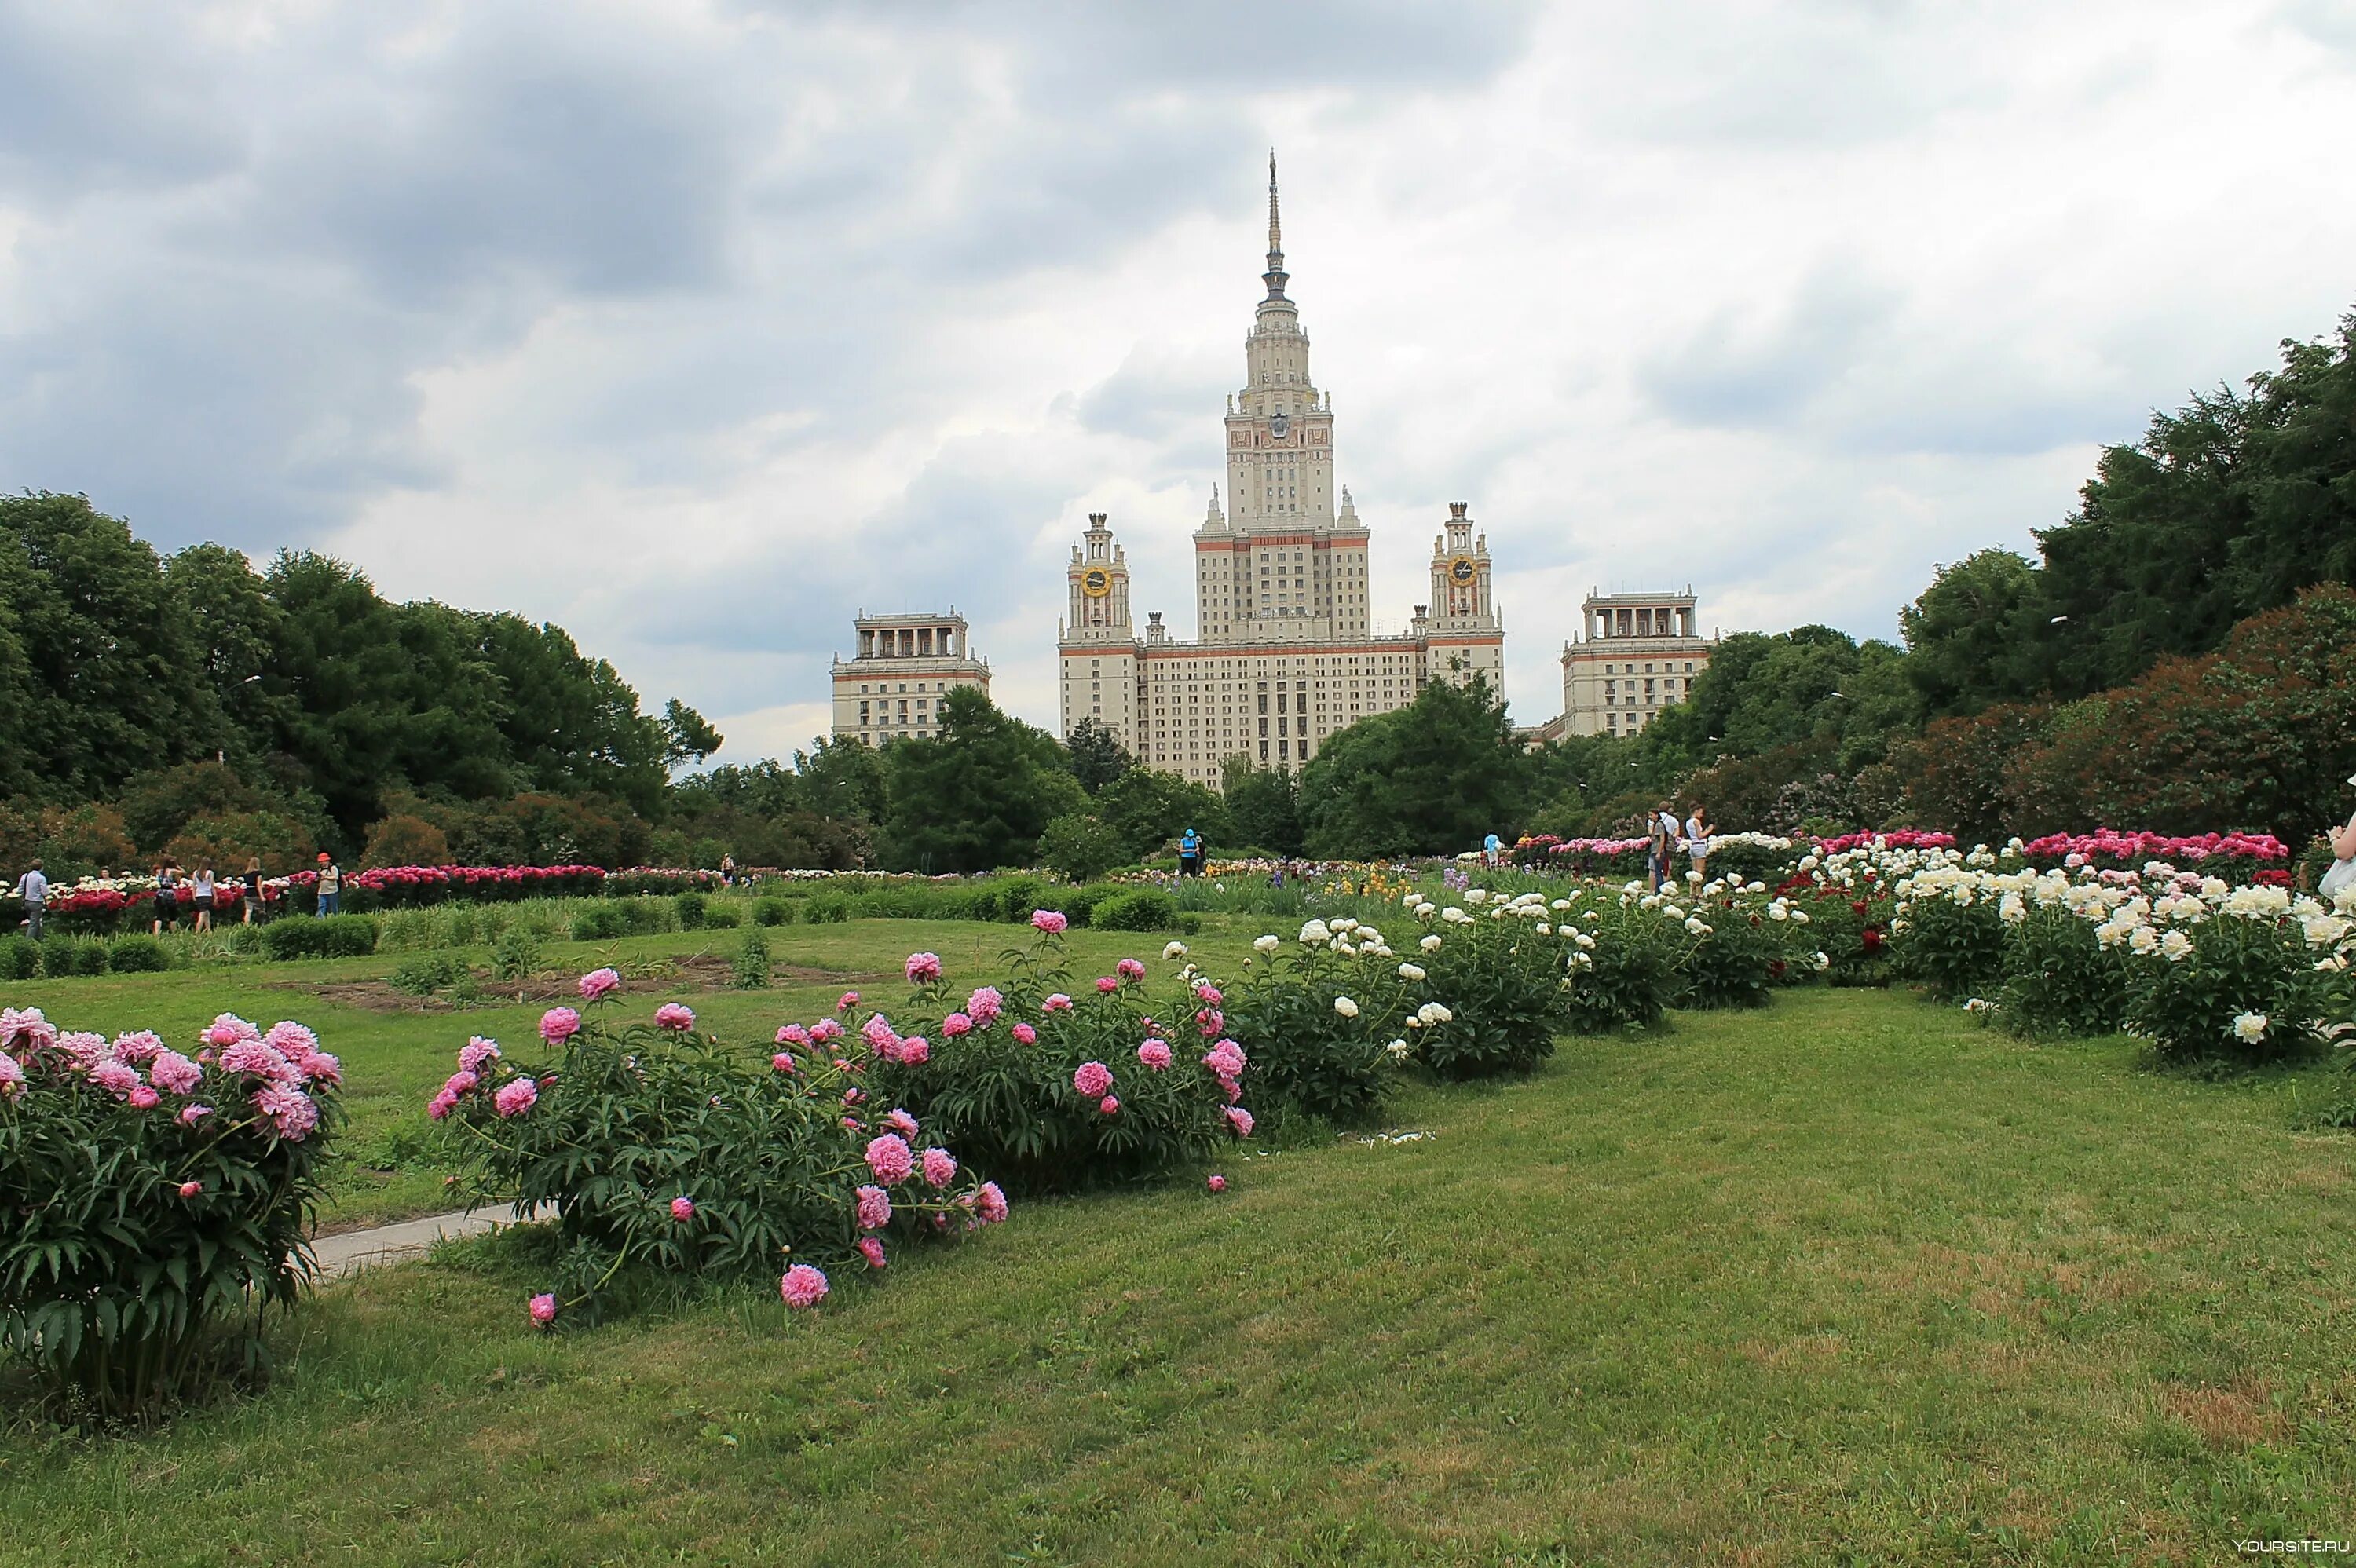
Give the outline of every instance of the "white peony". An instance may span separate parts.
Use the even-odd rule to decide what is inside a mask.
[[[2265,1038],[2269,1025],[2269,1019],[2265,1015],[2253,1012],[2244,1012],[2236,1016],[2233,1026],[2234,1034],[2244,1041],[2255,1042]]]
[[[1323,944],[1331,939],[1331,932],[1322,920],[1312,919],[1301,926],[1298,940],[1301,944],[1307,946],[1314,946]]]
[[[1422,951],[1429,953],[1439,951],[1443,944],[1442,938],[1434,933],[1424,936],[1419,944]]]
[[[1398,965],[1397,972],[1400,977],[1412,983],[1419,983],[1426,979],[1428,974],[1422,967],[1411,963],[1402,963]]]
[[[1339,996],[1334,998],[1333,1006],[1335,1012],[1344,1019],[1355,1019],[1359,1014],[1359,1005],[1353,999],[1345,996]]]
[[[1697,916],[1687,918],[1683,926],[1688,933],[1696,935],[1707,934],[1711,929]]]
[[[1405,1038],[1398,1038],[1387,1044],[1386,1050],[1390,1059],[1395,1062],[1404,1061],[1410,1053],[1410,1049]]]
[[[1273,953],[1280,946],[1280,938],[1273,934],[1264,934],[1255,940],[1252,945],[1256,951],[1264,954]]]
[[[1162,955],[1165,960],[1173,961],[1184,955],[1189,951],[1182,942],[1173,941],[1165,945]]]

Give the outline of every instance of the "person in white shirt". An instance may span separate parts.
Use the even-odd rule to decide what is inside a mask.
[[[21,876],[16,891],[26,910],[26,924],[31,940],[39,941],[43,934],[43,921],[48,884],[42,869],[43,862],[37,858],[29,863],[29,869]]]
[[[1693,873],[1697,880],[1707,881],[1706,861],[1708,854],[1711,827],[1708,821],[1706,806],[1697,802],[1687,820],[1684,835]]]

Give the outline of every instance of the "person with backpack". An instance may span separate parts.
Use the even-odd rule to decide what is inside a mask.
[[[157,866],[155,873],[153,935],[160,936],[176,926],[178,911],[179,873],[176,865],[166,862]]]
[[[1658,894],[1671,875],[1673,848],[1677,837],[1677,825],[1674,812],[1667,802],[1662,802],[1647,817],[1647,869],[1652,891]]]
[[[1179,841],[1179,870],[1182,877],[1199,877],[1202,873],[1203,841],[1193,827],[1185,829]]]

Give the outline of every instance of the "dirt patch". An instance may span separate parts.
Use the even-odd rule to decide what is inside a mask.
[[[2169,1413],[2199,1435],[2211,1448],[2242,1449],[2260,1441],[2282,1437],[2286,1425],[2281,1414],[2270,1408],[2265,1384],[2244,1381],[2229,1388],[2204,1387],[2167,1391],[2162,1401]]]
[[[447,1013],[481,1008],[579,1001],[577,976],[543,974],[522,983],[494,983],[479,976],[480,997],[469,1002],[441,995],[422,997],[395,988],[384,979],[324,983],[278,982],[275,988],[302,992],[336,1005],[380,1013]],[[734,959],[723,955],[695,954],[663,961],[659,966],[624,976],[617,993],[625,996],[673,997],[689,992],[712,992],[733,989]],[[787,965],[772,965],[771,988],[802,985],[879,985],[895,977],[887,973],[841,971]]]

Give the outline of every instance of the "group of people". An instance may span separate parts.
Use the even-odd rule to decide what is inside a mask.
[[[153,873],[151,933],[156,936],[177,927],[181,913],[181,895],[185,890],[194,932],[210,931],[224,882],[209,861],[200,861],[192,874],[184,870],[176,860],[159,861]],[[51,885],[37,857],[19,878],[14,891],[25,909],[23,923],[32,940],[41,940]],[[342,872],[331,854],[318,853],[316,914],[324,917],[339,912]],[[251,856],[241,875],[229,886],[241,888],[241,920],[252,924],[262,901],[263,875],[261,859]]]
[[[1697,880],[1707,880],[1707,863],[1714,827],[1708,820],[1706,806],[1697,802],[1681,825],[1671,802],[1664,801],[1649,816],[1647,829],[1647,869],[1652,890],[1657,893],[1675,878],[1675,856],[1681,850],[1689,858],[1691,869]]]

